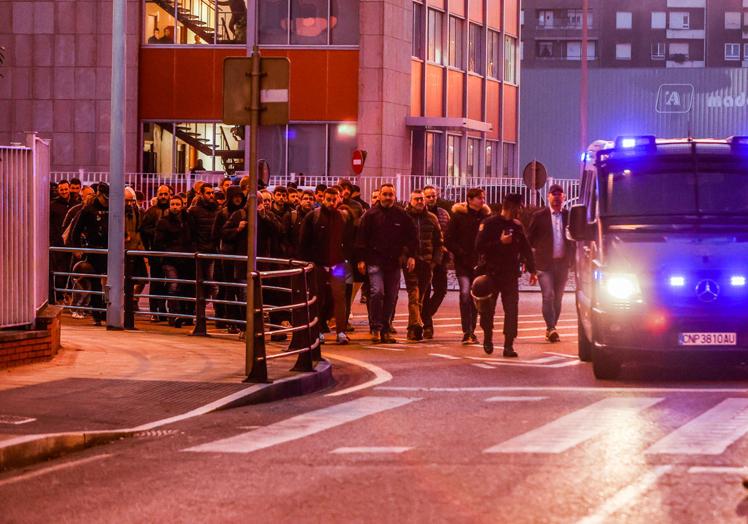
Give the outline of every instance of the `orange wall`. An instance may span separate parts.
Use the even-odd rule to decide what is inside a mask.
[[[505,7],[506,15],[505,13],[506,26],[505,31],[509,34],[513,36],[519,36],[518,23],[518,0],[505,0]]]
[[[476,120],[482,121],[482,80],[479,76],[468,75],[468,118]]]
[[[451,1],[449,7],[450,14],[451,12],[462,17],[466,16],[465,15],[464,2],[460,1],[454,2],[456,1]]]
[[[431,65],[426,65],[426,116],[432,116],[439,117],[443,116],[442,106],[443,92],[443,68]]]
[[[422,92],[421,88],[422,82],[422,63],[416,60],[412,60],[411,65],[411,105],[410,116],[422,116],[422,98],[421,94]]]
[[[462,117],[464,114],[463,99],[463,93],[464,89],[463,84],[464,74],[458,71],[448,70],[448,90],[447,113],[447,117]]]
[[[504,140],[510,142],[517,143],[517,87],[506,84],[504,86],[504,112],[502,122],[503,122]]]
[[[501,30],[501,0],[487,0],[487,25],[494,29]]]
[[[140,52],[139,77],[139,118],[146,120],[220,120],[222,115],[223,59],[229,56],[244,56],[243,50],[225,49],[164,49],[142,48]],[[295,120],[357,120],[358,108],[358,51],[302,50],[264,50],[263,56],[289,56],[291,64],[290,119]]]
[[[431,6],[444,10],[445,6],[445,4],[444,0],[428,0],[428,5]]]
[[[477,22],[482,23],[484,19],[483,6],[483,1],[471,1],[469,5],[469,19]],[[465,29],[467,32],[467,27]]]
[[[487,83],[487,96],[486,109],[487,107],[486,121],[492,124],[492,131],[487,133],[487,138],[494,139],[499,139],[500,115],[500,106],[499,102],[500,92],[500,83],[498,82],[489,80]]]

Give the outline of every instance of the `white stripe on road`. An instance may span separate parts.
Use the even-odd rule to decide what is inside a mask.
[[[371,380],[359,385],[351,387],[325,395],[326,396],[339,396],[382,384],[392,380],[392,375],[383,369],[373,364],[349,357],[325,352],[323,356],[361,367],[373,373],[376,376]]]
[[[743,476],[748,476],[748,467],[730,467],[708,466],[695,466],[688,469],[688,474],[719,474]]]
[[[744,388],[677,388],[635,387],[574,387],[552,386],[510,386],[456,387],[429,387],[423,386],[419,387],[407,386],[383,386],[375,389],[389,391],[412,392],[472,393],[499,392],[566,392],[589,393],[708,393],[748,394],[748,389]]]
[[[577,327],[577,320],[558,320],[557,329],[566,328]],[[537,329],[545,328],[545,321],[541,320],[523,320],[518,323],[522,326],[530,324],[541,324],[541,326],[533,326]],[[435,321],[434,328],[437,332],[441,328],[446,328],[461,327],[462,323],[453,323],[441,324]],[[400,321],[397,320],[393,322],[397,328],[406,327],[408,323],[408,320]],[[494,319],[494,326],[501,326],[503,322],[503,317],[498,317]],[[567,326],[562,324],[570,324]]]
[[[430,353],[429,355],[434,357],[452,360],[462,360],[462,357],[454,356],[445,354],[435,353]]]
[[[623,398],[617,397],[602,400],[553,421],[545,425],[485,450],[484,453],[562,453],[602,433],[613,429],[620,424],[627,424],[626,419],[647,408],[661,401],[663,398],[635,397]]]
[[[541,401],[546,399],[549,397],[541,396],[496,396],[485,399],[486,402],[514,402],[537,401]]]
[[[671,471],[674,466],[666,465],[657,467],[643,475],[635,483],[630,484],[604,503],[593,513],[579,521],[578,524],[594,524],[603,523],[611,521],[610,517],[616,512],[625,507],[630,507],[635,500],[644,493],[659,480],[659,478]]]
[[[362,418],[371,415],[406,405],[418,399],[414,398],[392,397],[363,397],[358,399],[296,416],[256,430],[186,449],[185,451],[198,452],[237,453],[248,453],[306,437]]]
[[[482,369],[494,369],[494,367],[490,365],[486,364],[475,363],[471,365]]]
[[[411,447],[340,447],[330,452],[336,454],[384,454],[391,453],[400,454],[413,448]]]
[[[645,451],[649,454],[717,455],[722,453],[732,444],[748,432],[748,399],[742,398],[727,398],[714,407],[660,440]]]
[[[556,331],[560,334],[569,334],[577,332],[577,325],[571,326],[557,326]],[[519,333],[524,332],[542,332],[543,334],[537,336],[545,337],[544,329],[543,327],[535,326],[536,327],[520,328],[516,331]],[[461,334],[463,331],[449,331],[448,334]]]
[[[568,361],[568,359],[566,358],[555,356],[549,357],[542,357],[530,360],[512,361],[515,362],[521,362],[527,364],[543,364],[551,362]],[[468,356],[467,359],[489,362],[508,362],[505,360],[494,358],[478,357]]]
[[[15,477],[11,477],[0,481],[0,486],[2,486],[30,479],[58,471],[71,468],[77,466],[111,457],[113,454],[102,454],[90,457],[89,457],[75,461],[68,462],[29,472]]]

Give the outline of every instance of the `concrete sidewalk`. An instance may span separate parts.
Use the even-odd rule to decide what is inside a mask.
[[[244,344],[234,336],[192,337],[187,328],[179,330],[139,322],[139,331],[108,331],[66,317],[63,323],[61,352],[50,362],[0,370],[0,470],[28,463],[64,452],[146,431],[193,416],[233,406],[279,399],[315,391],[332,385],[332,369],[326,361],[319,362],[316,372],[300,373],[289,371],[296,361],[296,356],[268,361],[269,384],[244,384]],[[269,344],[268,354],[278,352],[284,346]]]

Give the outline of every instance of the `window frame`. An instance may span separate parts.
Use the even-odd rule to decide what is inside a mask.
[[[741,61],[741,43],[727,42],[724,45],[724,61]],[[737,49],[737,55],[728,55],[728,47],[730,48]]]
[[[484,26],[470,22],[468,24],[468,41],[467,72],[483,76],[485,73],[485,61],[484,38]],[[473,37],[477,35],[478,38],[477,47]]]
[[[629,30],[633,28],[633,13],[629,11],[616,11],[616,29],[623,30]]]
[[[672,11],[668,13],[668,29],[681,30],[690,30],[690,13],[686,11]],[[681,18],[681,27],[674,27],[673,22],[676,21],[678,16],[682,17]]]
[[[650,56],[651,60],[665,60],[667,52],[666,43],[658,41],[659,42],[652,42],[650,48]],[[653,46],[657,46],[656,49],[657,51],[662,50],[661,54],[655,54],[655,47]]]
[[[651,13],[651,29],[667,29],[667,12],[659,11],[655,11]],[[661,22],[659,21],[661,17]]]
[[[425,31],[423,19],[423,10],[425,7],[423,3],[413,1],[413,24],[412,28],[413,32],[413,36],[411,48],[411,56],[421,60],[425,60]]]
[[[427,32],[426,39],[426,62],[439,65],[444,65],[444,47],[443,22],[444,12],[427,6],[427,19],[426,28]]]
[[[266,48],[285,48],[290,47],[298,49],[303,49],[307,48],[312,49],[322,48],[345,49],[358,49],[360,46],[360,30],[358,31],[356,40],[359,42],[355,44],[340,44],[332,43],[333,37],[333,29],[330,24],[331,17],[335,16],[332,1],[326,0],[327,12],[327,22],[325,30],[325,43],[292,43],[292,31],[291,24],[286,23],[285,36],[285,42],[280,43],[276,42],[272,43],[263,42],[260,33],[260,28],[262,2],[258,2],[257,15],[257,27],[255,31],[257,39],[259,45]],[[295,0],[287,0],[287,21],[291,19],[292,2]],[[358,13],[359,21],[361,15],[359,9]],[[246,42],[240,45],[246,46]]]
[[[449,14],[448,41],[447,66],[461,71],[465,71],[465,54],[464,50],[465,38],[464,28],[465,19]]]
[[[616,60],[627,61],[632,61],[632,44],[628,42],[622,42],[620,43],[616,43]],[[620,56],[619,50],[628,48],[628,56]]]
[[[486,35],[487,40],[486,45],[487,56],[486,63],[486,77],[498,80],[500,79],[501,71],[499,64],[501,60],[501,34],[497,31],[488,28]]]

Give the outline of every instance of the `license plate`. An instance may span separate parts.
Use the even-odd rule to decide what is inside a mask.
[[[737,334],[728,332],[718,333],[696,332],[692,333],[680,333],[679,338],[679,345],[684,346],[733,346],[737,345]]]

